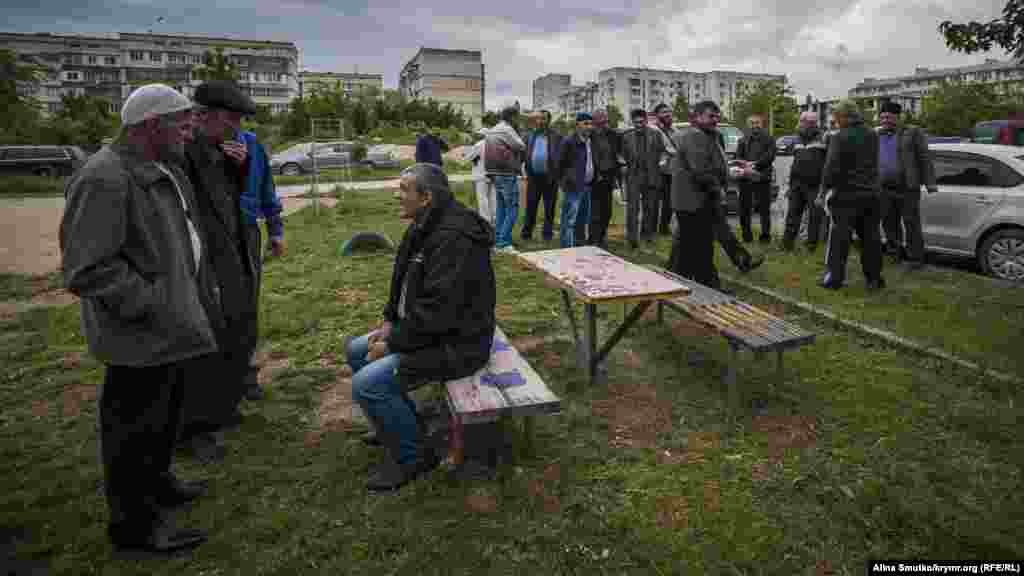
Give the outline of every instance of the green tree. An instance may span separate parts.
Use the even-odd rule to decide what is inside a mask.
[[[88,95],[64,95],[62,99],[61,109],[48,123],[47,139],[55,144],[74,145],[93,150],[101,147],[103,140],[112,136],[117,132],[119,125],[119,117],[110,111],[108,100]]]
[[[609,126],[613,128],[618,128],[623,119],[623,113],[617,106],[613,104],[609,104],[606,109],[608,117]]]
[[[43,71],[40,67],[30,65],[19,62],[14,51],[0,49],[0,107],[4,108],[0,116],[0,143],[11,144],[37,142],[40,136],[41,116],[39,105],[30,94],[34,92]]]
[[[1008,53],[1012,53],[1017,58],[1024,58],[1024,0],[1009,0],[1003,9],[1001,18],[997,18],[985,23],[974,21],[964,24],[946,20],[939,24],[938,29],[943,36],[948,48],[968,54],[988,51],[994,46],[998,46]]]
[[[930,134],[944,136],[960,136],[969,135],[977,122],[1007,117],[1016,99],[1016,94],[1000,92],[996,85],[981,83],[942,82],[936,87],[931,89],[921,102],[920,123]]]
[[[251,118],[254,123],[262,125],[268,125],[277,123],[277,119],[273,114],[269,105],[256,104],[257,113]]]
[[[792,96],[791,90],[780,82],[761,81],[749,89],[740,93],[733,102],[729,116],[737,126],[746,127],[750,116],[757,113],[762,114],[771,121],[771,131],[773,135],[778,136],[791,133],[796,130],[799,116],[799,108]]]
[[[207,50],[204,54],[202,64],[194,67],[192,70],[194,75],[202,81],[219,80],[229,80],[237,82],[241,75],[237,65],[233,62],[225,55],[222,47],[218,47],[213,51]]]
[[[486,127],[492,127],[496,125],[499,121],[498,115],[494,111],[488,110],[483,114],[481,122]]]
[[[688,98],[687,96],[680,94],[675,97],[673,104],[673,116],[676,122],[688,122],[690,109]]]

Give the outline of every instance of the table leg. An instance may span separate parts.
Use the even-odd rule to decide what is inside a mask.
[[[664,306],[663,302],[659,300],[657,303],[657,324],[662,326],[664,318],[664,311],[663,313]]]
[[[577,327],[575,314],[569,294],[567,290],[561,290],[564,308],[572,330],[573,340],[579,347],[580,344],[580,339]]]
[[[589,382],[592,386],[595,382],[597,374],[597,352],[596,348],[597,340],[596,313],[596,305],[592,303],[584,303],[584,330],[582,356],[583,364],[587,372]]]
[[[733,415],[738,415],[738,410],[739,406],[737,384],[737,375],[736,368],[739,358],[739,346],[736,342],[729,341],[730,355],[725,379],[728,389],[729,408]]]
[[[451,467],[456,468],[460,467],[464,462],[464,447],[463,425],[461,417],[453,413],[450,416],[450,436],[448,460]]]
[[[777,352],[776,370],[779,383],[783,383],[784,379],[783,349],[778,349]]]

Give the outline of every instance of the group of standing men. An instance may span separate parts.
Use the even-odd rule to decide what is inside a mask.
[[[242,117],[256,113],[255,103],[232,82],[210,81],[196,88],[193,101],[170,87],[156,84],[139,87],[127,99],[121,111],[122,131],[113,143],[92,156],[68,183],[66,207],[60,229],[63,277],[67,288],[81,299],[82,326],[90,351],[106,368],[99,404],[100,440],[110,518],[108,536],[117,548],[164,552],[193,547],[206,540],[203,532],[177,529],[168,521],[167,511],[202,495],[205,484],[178,480],[170,468],[176,444],[190,446],[204,461],[224,457],[220,432],[242,421],[238,407],[243,397],[261,398],[253,358],[257,340],[257,316],[262,254],[259,218],[265,219],[273,255],[284,254],[282,207],[275,193],[267,155],[252,133],[240,130]]]

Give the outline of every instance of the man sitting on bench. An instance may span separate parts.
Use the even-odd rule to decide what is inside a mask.
[[[399,247],[392,276],[389,299],[384,311],[384,322],[377,330],[346,343],[346,354],[353,373],[352,396],[366,414],[388,452],[384,463],[371,474],[367,486],[370,491],[394,490],[437,465],[439,458],[423,445],[414,406],[407,393],[426,382],[441,382],[471,375],[489,362],[495,328],[495,277],[491,261],[494,230],[481,216],[452,198],[447,177],[439,167],[421,162],[403,171],[400,184],[400,217],[412,220]]]

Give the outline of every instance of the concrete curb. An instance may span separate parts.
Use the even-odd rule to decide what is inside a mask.
[[[729,275],[720,274],[721,278],[729,282],[772,298],[781,302],[835,322],[849,329],[859,333],[881,339],[889,343],[914,352],[950,362],[958,366],[972,370],[1006,383],[1024,383],[1024,379],[997,371],[985,369],[973,362],[959,358],[939,349],[927,346],[899,336],[891,332],[849,320],[845,320],[833,313],[778,293],[769,289],[763,288]]]

